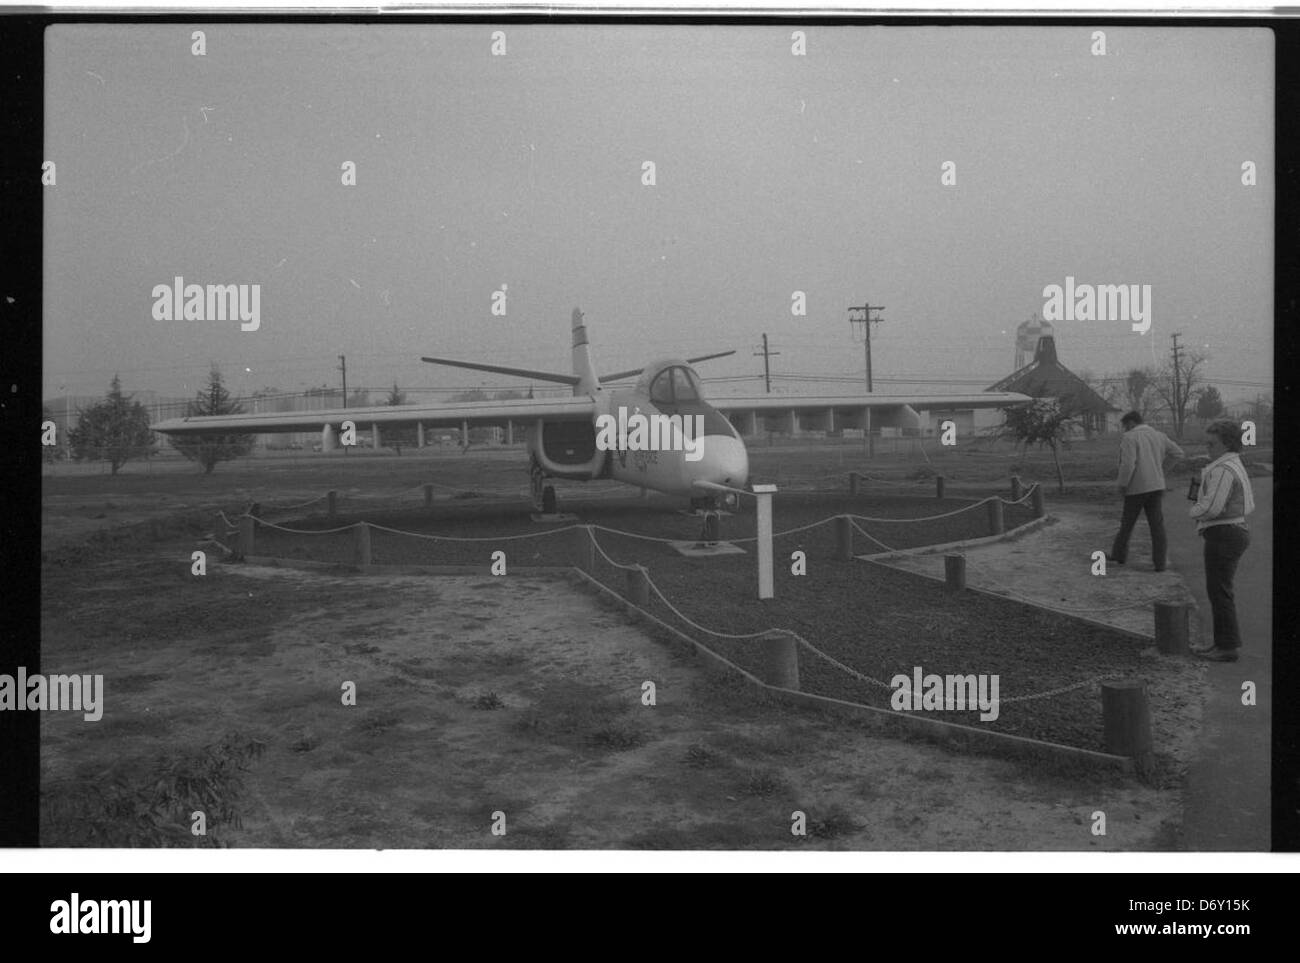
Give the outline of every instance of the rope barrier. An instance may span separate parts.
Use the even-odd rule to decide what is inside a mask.
[[[1110,673],[1080,682],[1044,692],[996,700],[997,704],[1006,703],[1013,703],[1029,701],[1061,694],[1090,685],[1106,679],[1127,677],[1122,673]]]
[[[862,519],[864,521],[882,523],[900,523],[932,521],[953,516],[977,509],[991,501],[998,500],[998,496],[989,496],[974,504],[942,514],[913,518],[896,519],[872,517],[859,515],[849,515],[850,518]]]
[[[620,536],[665,544],[670,544],[677,541],[682,541],[682,539],[669,539],[645,535],[618,530],[599,525],[590,525],[592,531],[603,531],[611,534]]]
[[[272,506],[272,510],[277,511],[285,511],[296,510],[326,499],[327,495],[321,495],[304,502],[282,506]]]
[[[1004,499],[999,496],[995,496],[1005,505],[1012,506],[1022,504],[1032,498],[1033,492],[1039,487],[1040,483],[1035,482],[1019,499],[1014,500]]]
[[[751,640],[784,633],[839,670],[859,680],[878,687],[892,690],[893,686],[850,667],[821,650],[795,631],[775,627],[751,633],[727,633],[711,629],[693,620],[670,601],[643,566],[616,562],[603,548],[595,536],[596,530],[655,541],[671,541],[597,526],[571,525],[539,532],[510,536],[480,537],[458,537],[409,532],[371,524],[372,529],[392,534],[434,540],[470,542],[504,541],[543,537],[578,528],[585,528],[596,552],[610,565],[621,571],[637,570],[644,571],[648,587],[665,606],[685,624],[712,637],[736,640]],[[1003,704],[1027,701],[1065,693],[1105,679],[1122,677],[1121,673],[1112,673],[1048,691],[1000,700]],[[332,534],[354,529],[359,523],[333,529],[316,531],[291,529],[256,518],[256,522],[268,528],[292,534]],[[887,549],[884,544],[857,525],[853,519],[860,516],[848,516],[855,529]],[[824,524],[833,517],[790,531],[796,532]],[[209,540],[230,554],[230,549],[215,540]],[[222,511],[217,513],[230,525],[230,521]]]
[[[719,632],[708,628],[697,623],[685,615],[668,600],[651,578],[647,574],[647,579],[650,588],[659,599],[676,615],[690,626],[715,637],[732,639],[736,640],[761,638],[785,630],[769,629],[753,633],[735,634]]]
[[[800,643],[825,660],[848,674],[871,684],[888,689],[893,689],[891,685],[860,672],[840,662],[818,648],[796,633],[789,633]]]
[[[828,517],[806,525],[791,529],[773,533],[771,537],[775,538],[782,537],[814,528],[831,522],[839,516],[828,516]],[[732,539],[729,541],[738,542],[750,542],[757,541],[757,536]]]
[[[853,516],[846,516],[849,520],[851,526],[864,536],[887,551],[895,551],[895,549],[887,545],[872,535],[864,529],[855,521]]]
[[[476,537],[466,537],[410,532],[390,528],[371,523],[371,529],[391,534],[437,541],[476,542],[494,542],[519,540],[545,537],[574,529],[582,526],[573,525],[517,535],[511,535]]]
[[[275,530],[292,534],[311,535],[315,535],[334,534],[356,528],[360,523],[356,523],[331,529],[321,530],[306,530],[292,529],[277,525],[259,518],[254,517],[256,523]]]
[[[611,565],[620,570],[635,570],[639,569],[645,571],[648,582],[650,578],[648,571],[641,566],[624,564],[616,562],[603,550],[591,529],[588,529],[590,539],[596,551]]]

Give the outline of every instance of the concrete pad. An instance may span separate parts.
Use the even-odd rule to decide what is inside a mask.
[[[551,514],[539,513],[532,513],[529,518],[535,523],[544,524],[551,524],[565,522],[575,522],[579,520],[577,514],[567,513],[555,513]]]
[[[673,548],[681,554],[688,557],[708,557],[737,554],[745,554],[744,550],[731,543],[722,541],[715,543],[680,541],[669,542]]]

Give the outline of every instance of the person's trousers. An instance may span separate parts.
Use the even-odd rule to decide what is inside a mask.
[[[1241,645],[1235,602],[1233,582],[1238,563],[1250,543],[1249,532],[1243,526],[1231,524],[1206,527],[1201,532],[1204,542],[1204,562],[1207,595],[1212,608],[1214,645],[1221,649],[1238,649]]]
[[[1115,538],[1110,555],[1116,562],[1123,563],[1127,560],[1129,538],[1140,514],[1145,511],[1151,537],[1153,562],[1156,570],[1165,569],[1167,558],[1167,540],[1162,511],[1163,489],[1153,491],[1124,497],[1123,511],[1120,529]]]

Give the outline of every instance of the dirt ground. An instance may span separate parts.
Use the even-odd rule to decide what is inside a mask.
[[[235,799],[242,826],[221,826],[222,841],[237,847],[964,850],[1154,850],[1170,848],[1181,813],[1178,790],[1149,788],[1129,778],[1060,771],[867,734],[838,719],[765,703],[675,654],[561,578],[356,576],[213,563],[202,579],[189,574],[194,534],[126,545],[119,555],[81,547],[87,532],[254,499],[290,503],[319,495],[322,480],[307,466],[229,479],[55,479],[44,495],[45,548],[58,550],[42,571],[42,671],[104,673],[106,709],[98,724],[59,712],[43,716],[43,791],[47,799],[80,785],[147,784],[159,761],[212,744],[231,731],[266,745]],[[360,498],[417,484],[429,466],[374,458],[327,482]],[[487,467],[490,481],[513,479],[514,464],[488,459],[456,465],[466,479]],[[806,814],[807,836],[791,835],[793,812]],[[356,682],[357,705],[342,705],[341,685]],[[1091,833],[1092,813],[1106,812],[1106,836]],[[655,682],[656,706],[641,704],[644,682]],[[506,835],[492,834],[494,813],[504,813]],[[453,490],[462,478],[438,475]]]
[[[180,745],[199,746],[232,729],[263,741],[268,749],[247,775],[241,828],[226,831],[226,842],[243,847],[1002,850],[1160,849],[1177,817],[1177,796],[1124,779],[1051,775],[995,758],[958,755],[922,744],[873,737],[829,718],[763,704],[679,658],[577,589],[551,578],[333,576],[254,566],[222,566],[208,576],[208,597],[182,621],[144,630],[124,641],[102,612],[49,618],[45,671],[100,671],[106,676],[105,718],[94,725],[54,712],[44,718],[43,757],[47,781],[99,778],[120,765],[132,770]],[[128,601],[154,562],[96,580],[102,604]],[[254,622],[216,637],[205,611],[219,619],[233,605],[255,609]],[[357,705],[344,707],[339,692],[344,681],[356,682]],[[1091,835],[1091,812],[1107,813],[1107,835]],[[790,834],[795,810],[806,813],[809,836]],[[644,682],[655,682],[656,706],[641,704]],[[505,813],[505,836],[490,832],[495,812]]]

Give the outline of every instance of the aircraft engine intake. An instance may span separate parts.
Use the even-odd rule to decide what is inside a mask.
[[[538,422],[528,432],[528,450],[547,475],[568,479],[587,480],[602,476],[608,453],[597,449],[595,428],[591,421]]]

